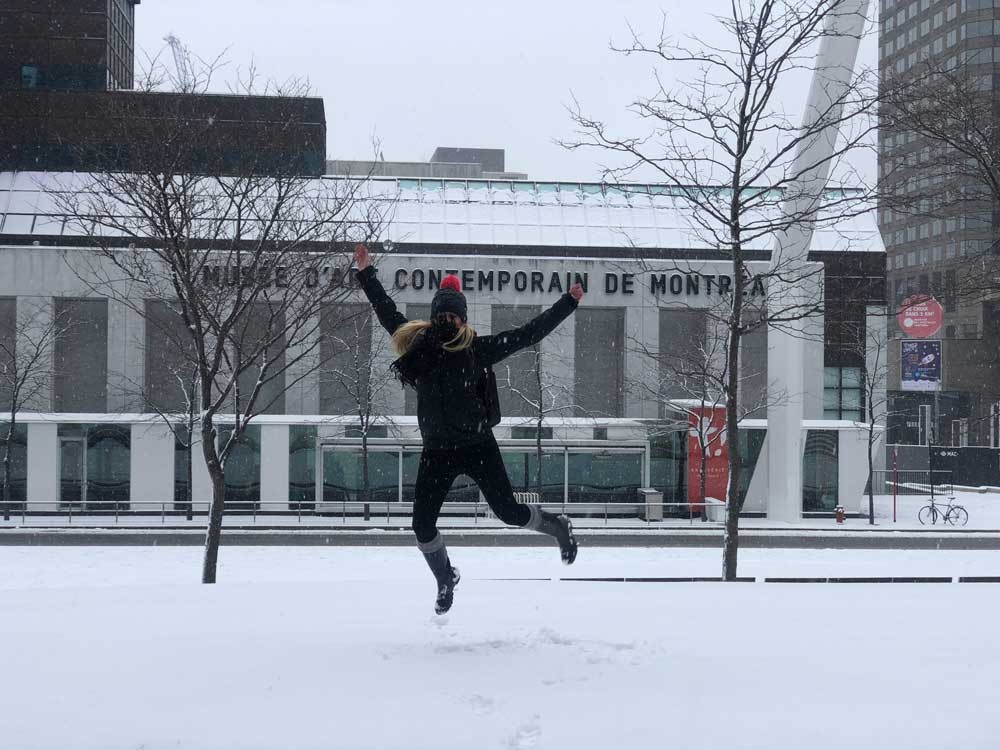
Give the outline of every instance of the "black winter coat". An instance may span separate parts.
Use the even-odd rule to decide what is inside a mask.
[[[468,349],[457,352],[448,352],[426,341],[414,345],[428,347],[415,381],[418,398],[418,423],[425,448],[445,449],[478,443],[492,437],[485,399],[487,369],[514,353],[537,343],[552,331],[576,309],[578,303],[567,292],[551,308],[519,328],[488,336],[476,336]],[[381,324],[390,335],[407,320],[398,310],[376,277],[374,266],[358,272],[358,279]]]

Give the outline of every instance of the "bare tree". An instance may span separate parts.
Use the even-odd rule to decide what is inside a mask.
[[[571,112],[578,129],[577,138],[564,144],[571,149],[594,148],[613,154],[622,165],[606,167],[604,177],[628,191],[626,181],[647,173],[673,187],[677,202],[687,208],[696,234],[731,262],[729,288],[718,290],[728,299],[725,396],[730,474],[722,575],[727,581],[736,579],[740,509],[739,486],[742,459],[739,440],[740,351],[742,338],[759,326],[784,327],[796,334],[803,328],[801,321],[822,312],[822,296],[804,290],[819,288],[819,268],[773,250],[767,274],[752,276],[747,265],[754,249],[768,246],[777,238],[872,209],[867,191],[821,191],[828,173],[835,168],[845,180],[854,174],[847,158],[857,149],[871,147],[874,100],[869,76],[860,76],[840,94],[831,87],[829,103],[800,123],[790,121],[781,99],[789,78],[815,68],[818,47],[825,38],[836,35],[844,14],[857,15],[839,0],[732,0],[727,15],[715,17],[723,40],[712,44],[693,37],[678,43],[668,36],[666,18],[652,43],[632,27],[630,44],[615,49],[623,54],[650,59],[657,67],[652,94],[636,98],[630,108],[649,128],[640,135],[618,135],[601,120],[585,115],[578,103]],[[758,281],[769,288],[766,315],[746,320],[747,299]],[[801,157],[839,131],[839,140],[814,160]]]
[[[44,408],[51,388],[53,347],[57,338],[70,329],[63,319],[53,319],[42,304],[26,305],[15,314],[15,324],[8,336],[0,336],[0,389],[9,418],[2,438],[3,454],[2,482],[0,486],[0,504],[3,508],[4,520],[10,520],[11,455],[15,441],[18,415],[27,407]]]
[[[663,348],[640,338],[630,339],[630,344],[641,357],[645,366],[633,378],[632,387],[657,403],[660,419],[653,434],[665,434],[682,430],[696,439],[699,449],[699,488],[698,495],[703,514],[707,496],[707,465],[712,449],[729,442],[728,430],[714,428],[712,416],[717,409],[726,407],[726,385],[729,381],[728,332],[728,306],[723,304],[684,312],[699,316],[697,330]],[[741,373],[738,409],[738,423],[760,412],[768,406],[768,390],[763,373],[746,367],[744,363]],[[761,385],[756,392],[747,387],[753,383]]]
[[[397,383],[388,370],[386,357],[390,340],[379,331],[373,338],[372,314],[369,306],[364,306],[362,313],[346,306],[327,312],[336,318],[326,329],[336,331],[328,337],[332,350],[321,375],[344,395],[358,422],[361,439],[362,465],[362,502],[370,502],[371,494],[369,441],[373,427],[380,423],[388,424],[385,396],[390,387]]]
[[[579,413],[583,410],[573,399],[573,385],[557,374],[553,366],[560,357],[551,352],[544,355],[540,345],[536,345],[517,355],[522,363],[529,362],[526,374],[527,383],[520,385],[509,363],[498,367],[499,372],[498,381],[516,400],[524,405],[535,428],[535,447],[536,461],[534,481],[536,492],[541,502],[543,487],[543,430],[548,417],[569,413]]]
[[[101,171],[68,179],[50,189],[50,197],[79,233],[88,237],[93,250],[68,252],[65,260],[87,288],[114,301],[145,322],[147,341],[162,335],[197,389],[189,409],[198,409],[198,441],[213,486],[201,580],[215,583],[225,498],[225,464],[255,416],[283,408],[285,390],[315,375],[320,367],[320,310],[343,301],[350,293],[349,251],[353,243],[378,238],[389,202],[372,196],[367,179],[324,180],[302,176],[296,153],[284,164],[275,163],[273,151],[260,161],[248,144],[207,136],[215,125],[211,118],[194,118],[180,103],[174,112],[159,118],[157,147],[136,172]],[[267,89],[275,112],[285,112],[284,128],[300,125],[294,101],[308,90],[300,81]],[[207,157],[202,172],[192,173],[189,166],[205,148],[240,154],[236,162]],[[202,91],[211,77],[211,65],[199,76],[186,72],[184,91]],[[120,128],[128,128],[136,119],[124,108]],[[255,75],[241,85],[241,93],[254,93]],[[149,315],[147,302],[157,302],[163,315]],[[219,419],[227,425],[228,438],[219,441]],[[282,118],[275,114],[271,125],[282,126]]]
[[[886,428],[888,419],[898,413],[890,411],[886,385],[889,371],[889,351],[890,341],[883,316],[869,316],[865,319],[864,334],[845,337],[854,340],[855,355],[865,363],[861,369],[860,380],[864,417],[866,424],[868,507],[870,526],[875,524],[874,493],[874,481],[875,452],[880,436]]]

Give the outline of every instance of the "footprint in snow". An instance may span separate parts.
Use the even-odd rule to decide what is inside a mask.
[[[515,733],[507,743],[507,747],[513,750],[530,750],[536,748],[542,732],[540,724],[540,716],[535,715],[530,722],[519,727]]]
[[[478,715],[483,715],[491,713],[494,707],[494,700],[485,696],[474,694],[469,699],[473,712]]]

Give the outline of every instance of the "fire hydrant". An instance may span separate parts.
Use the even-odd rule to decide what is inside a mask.
[[[843,505],[837,505],[834,510],[836,522],[840,524],[844,523],[846,514]]]

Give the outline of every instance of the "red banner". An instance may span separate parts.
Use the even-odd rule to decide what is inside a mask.
[[[904,300],[897,314],[897,321],[900,328],[907,337],[916,338],[927,338],[933,336],[939,331],[943,324],[944,312],[942,306],[935,298],[924,295],[914,295]]]
[[[688,418],[689,424],[687,458],[687,497],[692,510],[700,511],[702,502],[701,487],[702,459],[702,446],[706,450],[705,473],[705,497],[712,498],[725,502],[728,488],[728,446],[726,432],[725,407],[708,406],[703,408],[690,408]]]

